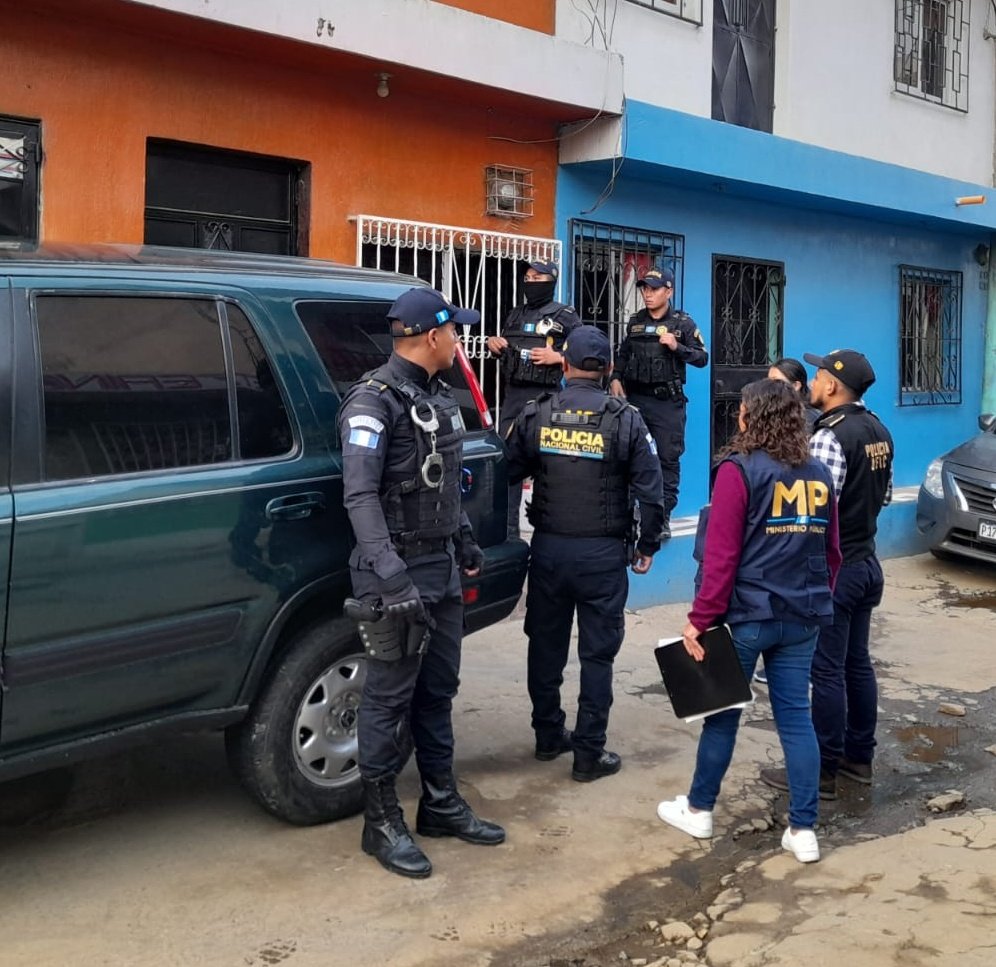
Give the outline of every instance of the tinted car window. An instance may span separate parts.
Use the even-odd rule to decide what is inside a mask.
[[[386,314],[391,304],[387,302],[310,301],[297,303],[295,308],[340,397],[365,373],[380,366],[391,353],[393,343]],[[440,375],[452,388],[459,405],[465,426],[471,431],[482,429],[481,418],[462,372],[456,365]]]
[[[35,305],[43,374],[45,417],[44,474],[50,480],[119,474],[216,463],[231,459],[232,443],[223,349],[217,311],[213,301],[172,298],[89,296],[38,296]]]
[[[273,367],[265,354],[262,345],[243,310],[231,304],[226,304],[235,376],[240,450],[242,459],[258,459],[286,454],[292,447],[292,432],[280,390],[274,377]]]

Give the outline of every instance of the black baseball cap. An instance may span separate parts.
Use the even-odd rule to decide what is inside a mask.
[[[875,373],[868,359],[860,352],[850,349],[834,350],[825,356],[820,356],[813,354],[804,354],[804,360],[811,365],[826,370],[843,384],[861,397],[876,380]]]
[[[571,331],[563,345],[563,351],[568,363],[574,368],[589,371],[602,371],[611,360],[611,347],[607,336],[595,326],[583,325]]]
[[[439,291],[426,287],[415,287],[402,294],[389,309],[387,316],[391,323],[392,335],[397,337],[418,335],[449,322],[453,322],[458,325],[477,325],[480,321],[480,313],[472,309],[465,309],[454,306]]]
[[[527,261],[526,266],[541,274],[547,275],[551,276],[554,281],[559,277],[559,269],[557,263],[553,261],[534,260],[536,261]]]
[[[660,269],[654,268],[647,271],[636,283],[637,289],[644,286],[655,289],[663,287],[674,287],[674,274],[672,270],[667,268]]]

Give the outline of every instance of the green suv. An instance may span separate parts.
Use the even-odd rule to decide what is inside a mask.
[[[346,387],[391,352],[386,310],[417,279],[301,259],[111,246],[0,254],[0,393],[7,417],[0,422],[0,645],[0,777],[9,778],[60,765],[132,742],[153,741],[166,730],[225,729],[230,760],[243,784],[267,810],[293,823],[310,824],[350,815],[362,806],[356,759],[356,718],[366,666],[353,624],[342,617],[352,536],[342,504],[342,476],[335,414]],[[468,427],[461,481],[464,503],[487,559],[481,577],[464,582],[468,632],[508,616],[522,592],[528,547],[506,537],[507,491],[503,451],[479,387],[463,354],[448,375]]]

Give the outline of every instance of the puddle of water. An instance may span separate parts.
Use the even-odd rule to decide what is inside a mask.
[[[901,743],[909,743],[912,747],[904,751],[904,758],[913,761],[935,763],[941,760],[947,751],[958,747],[960,729],[956,726],[918,724],[893,730],[895,735]]]
[[[996,610],[996,593],[990,592],[985,592],[974,594],[962,594],[956,592],[942,594],[942,599],[945,606],[974,609],[981,608],[992,610]]]

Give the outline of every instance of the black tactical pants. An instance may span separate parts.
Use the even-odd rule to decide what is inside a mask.
[[[680,473],[680,458],[685,448],[686,405],[684,401],[662,400],[647,396],[633,394],[628,401],[639,410],[656,444],[663,477],[663,500],[665,515],[669,518],[678,501]]]
[[[425,654],[389,662],[367,659],[368,668],[358,720],[359,770],[365,779],[374,779],[398,774],[407,762],[413,741],[418,768],[422,775],[437,775],[452,770],[454,741],[451,716],[452,702],[458,690],[463,620],[463,605],[459,571],[452,557],[437,554],[431,557],[417,558],[408,562],[408,571],[436,625]]]
[[[579,703],[574,731],[574,749],[597,756],[604,748],[612,693],[613,662],[624,636],[624,607],[628,592],[627,559],[624,541],[613,538],[572,538],[536,532],[531,543],[525,630],[529,638],[527,672],[528,688],[533,707],[532,724],[538,738],[555,736],[564,725],[566,716],[561,706],[560,690],[569,653],[571,631],[576,610],[579,630],[578,653],[581,666]]]

